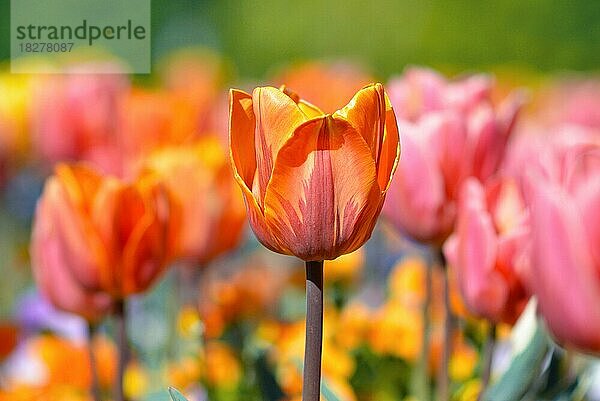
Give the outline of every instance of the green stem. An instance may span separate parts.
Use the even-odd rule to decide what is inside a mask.
[[[438,399],[441,401],[448,401],[450,397],[449,363],[452,351],[452,341],[453,319],[450,304],[449,273],[446,264],[446,260],[441,248],[438,253],[440,264],[443,270],[443,274],[442,278],[443,284],[444,323],[443,344],[441,359],[441,363],[438,378]]]
[[[420,398],[424,401],[431,401],[431,386],[429,373],[431,340],[431,328],[430,311],[433,291],[432,287],[433,265],[428,265],[425,274],[425,289],[424,298],[422,306],[423,332],[423,340],[418,369],[418,376],[417,390]]]
[[[323,303],[323,261],[306,262],[306,303],[307,307],[306,322],[305,352],[304,357],[303,382],[302,401],[320,401],[320,395],[321,371],[322,347]]]
[[[117,376],[114,388],[114,393],[115,401],[127,401],[124,392],[124,376],[126,367],[129,360],[129,350],[127,338],[126,319],[126,306],[124,300],[118,300],[115,304],[115,310],[114,315],[116,326],[117,336],[117,340],[119,355],[117,370]]]
[[[93,401],[101,401],[101,395],[98,377],[97,373],[96,364],[95,354],[93,348],[93,339],[95,331],[95,327],[93,323],[88,322],[88,328],[87,335],[88,337],[87,346],[90,364],[91,380],[91,386],[90,390]]]
[[[491,375],[494,351],[496,339],[496,334],[497,328],[495,323],[491,323],[489,327],[484,350],[482,364],[483,368],[482,375],[482,388],[480,394],[478,398],[479,401],[483,400],[484,395],[489,385]]]

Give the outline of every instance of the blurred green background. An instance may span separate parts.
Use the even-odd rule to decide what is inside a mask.
[[[362,63],[383,79],[399,71],[407,64],[424,64],[444,69],[461,71],[502,66],[535,72],[571,70],[597,70],[600,66],[600,1],[506,0],[479,2],[468,0],[427,1],[423,0],[384,1],[335,0],[331,1],[311,0],[297,1],[263,0],[238,1],[230,0],[152,0],[154,60],[174,48],[201,44],[217,50],[226,56],[243,78],[260,78],[277,66],[306,59],[345,57]],[[0,0],[0,59],[8,59],[10,0]]]

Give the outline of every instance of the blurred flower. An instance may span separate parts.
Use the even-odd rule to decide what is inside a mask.
[[[516,180],[506,178],[488,182],[485,188],[475,178],[469,178],[463,185],[459,205],[456,231],[445,244],[444,251],[455,274],[463,296],[469,308],[474,314],[497,323],[502,322],[513,324],[518,318],[528,301],[529,297],[518,275],[527,261],[526,248],[529,234],[528,217]]]
[[[35,91],[32,109],[32,137],[34,150],[42,159],[51,165],[61,161],[74,161],[83,160],[91,162],[107,173],[117,174],[121,172],[120,155],[117,148],[119,137],[117,130],[122,102],[129,90],[129,82],[125,74],[95,74],[80,74],[51,75],[41,80]]]
[[[322,62],[316,61],[294,66],[284,71],[273,80],[279,84],[284,84],[302,94],[305,100],[320,107],[325,113],[332,113],[341,108],[353,97],[356,92],[373,81],[372,77],[355,64],[341,61],[335,62]]]
[[[197,338],[202,331],[202,322],[199,315],[197,308],[190,306],[184,306],[180,311],[178,315],[177,324],[178,333],[184,338]]]
[[[212,341],[207,344],[205,351],[205,373],[207,382],[211,385],[217,387],[233,387],[237,385],[241,378],[242,372],[242,368],[240,362],[231,348],[223,342]]]
[[[326,279],[325,281],[330,283],[341,282],[352,282],[358,279],[366,260],[365,253],[361,248],[351,253],[343,255],[336,259],[328,262],[326,272],[325,270]]]
[[[458,391],[456,395],[456,401],[478,401],[482,388],[482,384],[480,379],[472,379],[464,384]]]
[[[471,378],[479,361],[479,355],[473,347],[467,343],[461,334],[455,338],[449,365],[449,373],[452,380],[457,382],[461,382]]]
[[[231,91],[230,132],[232,164],[235,176],[243,192],[251,225],[258,239],[268,248],[276,252],[296,256],[306,261],[332,259],[357,249],[369,238],[384,201],[388,186],[399,156],[399,139],[393,111],[380,84],[374,84],[361,89],[347,106],[330,115],[303,101],[294,93],[269,87],[256,88],[251,95],[235,90]]]
[[[532,232],[531,265],[524,275],[531,290],[537,297],[539,307],[553,336],[563,345],[588,352],[600,353],[600,312],[597,307],[600,302],[600,283],[598,272],[600,268],[599,238],[600,198],[600,146],[596,143],[571,144],[551,147],[549,151],[551,158],[542,158],[538,168],[531,168],[526,177],[526,197],[530,207]]]
[[[373,322],[370,328],[369,339],[369,343],[375,352],[395,356],[411,362],[415,362],[421,351],[423,335],[423,321],[421,309],[407,306],[401,303],[392,301],[388,301],[387,303],[378,309],[375,316],[373,316]]]
[[[33,265],[40,283],[53,301],[58,299],[66,289],[54,287],[56,291],[53,296],[50,288],[56,284],[58,277],[87,296],[99,291],[110,294],[113,298],[120,299],[134,293],[142,292],[150,286],[166,267],[166,234],[169,230],[170,205],[163,187],[147,179],[128,184],[112,177],[104,176],[82,165],[59,165],[47,182],[38,205],[33,231],[31,248]],[[92,317],[98,310],[86,309],[90,306],[105,307],[104,301],[78,297],[65,300],[77,305],[65,305],[74,311]],[[43,281],[49,270],[55,272],[52,280]]]
[[[277,300],[285,288],[287,276],[285,269],[267,267],[260,264],[248,264],[232,274],[224,275],[220,277],[209,277],[201,282],[199,305],[200,316],[205,328],[205,335],[209,338],[217,338],[229,323],[249,318],[256,318],[275,306]]]
[[[537,97],[540,99],[537,109],[536,117],[541,118],[544,122],[550,126],[555,126],[559,124],[572,124],[593,129],[600,130],[600,79],[588,79],[575,77],[551,82],[547,88],[540,90]]]
[[[300,321],[286,324],[280,324],[272,347],[269,356],[275,362],[276,374],[279,383],[286,394],[291,397],[302,394],[302,371],[303,349],[305,333],[305,321]],[[337,342],[339,326],[336,311],[327,309],[324,313],[323,354],[323,380],[329,383],[337,382],[340,386],[339,390],[344,393],[345,384],[351,378],[355,370],[355,362],[349,350],[343,347]]]
[[[124,376],[124,390],[125,394],[128,399],[140,399],[147,393],[149,385],[149,379],[148,374],[143,367],[137,362],[133,362],[128,365]]]
[[[167,381],[169,385],[181,390],[187,389],[187,388],[200,382],[202,371],[202,362],[199,358],[195,357],[187,357],[171,363],[167,366]]]
[[[232,177],[224,149],[215,137],[205,137],[185,147],[171,147],[162,149],[153,154],[145,161],[143,169],[145,173],[154,175],[158,181],[163,182],[170,192],[173,203],[177,205],[178,216],[172,216],[176,230],[171,252],[176,258],[184,259],[196,264],[206,264],[217,256],[236,247],[240,240],[245,221],[245,209],[237,187]]]
[[[44,334],[28,339],[21,353],[15,356],[16,359],[10,361],[11,369],[6,370],[6,388],[18,393],[20,389],[26,389],[33,394],[49,394],[61,391],[88,393],[91,383],[90,361],[87,346],[53,335]],[[116,369],[117,355],[115,346],[103,336],[99,336],[92,342],[97,365],[99,384],[102,389],[107,389],[111,387]]]
[[[413,238],[439,245],[451,233],[456,213],[456,200],[460,186],[465,179],[472,176],[484,182],[497,171],[522,101],[519,96],[510,97],[496,108],[491,100],[492,82],[487,76],[477,75],[450,83],[433,71],[421,69],[408,69],[403,76],[390,82],[390,100],[398,115],[399,129],[402,134],[403,156],[391,185],[385,208],[386,215],[396,227]]]
[[[87,289],[69,270],[67,257],[68,252],[62,244],[62,240],[59,233],[55,219],[59,219],[52,210],[49,201],[41,201],[38,205],[31,240],[31,259],[34,276],[40,292],[58,309],[77,314],[89,321],[101,320],[112,308],[111,296],[98,290]],[[70,224],[70,221],[63,221],[63,224]],[[68,207],[65,203],[57,206]],[[70,263],[78,263],[76,260]]]
[[[354,301],[345,306],[340,315],[336,340],[340,345],[350,350],[355,349],[365,342],[371,326],[373,322],[372,310],[360,302]]]
[[[0,73],[0,122],[0,185],[6,172],[4,169],[13,163],[20,161],[27,153],[30,144],[28,119],[31,101],[32,89],[36,82],[30,76],[19,74]]]
[[[221,90],[226,77],[226,64],[218,55],[206,49],[193,48],[174,52],[165,60],[161,74],[165,89],[187,100],[193,107],[196,121],[195,126],[195,132],[211,132],[222,133],[227,144],[227,95]]]
[[[129,93],[123,100],[118,129],[120,137],[119,145],[123,166],[123,176],[128,177],[136,176],[145,158],[155,151],[164,147],[190,144],[199,134],[195,122],[195,111],[192,104],[184,97],[175,93],[162,90],[149,91],[137,88]]]

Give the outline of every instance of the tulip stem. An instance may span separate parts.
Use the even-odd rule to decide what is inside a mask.
[[[449,389],[450,385],[449,370],[449,363],[452,351],[452,341],[453,319],[450,304],[449,273],[447,268],[445,256],[441,250],[439,250],[438,255],[439,261],[443,271],[442,279],[443,283],[443,289],[444,321],[443,344],[440,368],[438,374],[438,399],[441,401],[448,401],[450,396]]]
[[[485,344],[483,358],[482,362],[483,366],[482,377],[482,388],[480,394],[478,398],[479,401],[483,400],[484,395],[490,381],[492,368],[494,350],[495,346],[496,338],[496,329],[497,327],[495,323],[491,323],[489,327]]]
[[[322,348],[323,303],[323,261],[306,262],[306,305],[307,309],[306,318],[306,328],[302,399],[304,401],[320,401],[321,368]]]
[[[425,274],[425,289],[424,298],[422,306],[423,330],[423,339],[418,370],[418,380],[417,384],[419,397],[424,401],[431,401],[431,387],[429,375],[431,339],[431,329],[430,312],[432,296],[432,287],[433,265],[429,264],[426,269]]]
[[[115,401],[127,401],[124,392],[124,376],[126,367],[129,360],[129,350],[127,337],[126,318],[126,306],[124,300],[118,300],[115,304],[115,310],[114,315],[116,323],[117,337],[119,356],[117,371],[117,378],[115,382],[114,392],[115,396]]]
[[[91,380],[91,388],[90,388],[92,399],[95,401],[101,401],[101,395],[99,383],[96,366],[96,362],[95,355],[93,347],[93,339],[95,331],[95,326],[92,322],[88,322],[88,332],[87,330],[88,340],[87,345],[90,364]]]

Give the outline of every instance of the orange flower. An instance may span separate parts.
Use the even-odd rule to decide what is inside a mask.
[[[165,190],[159,185],[147,179],[128,184],[112,177],[103,176],[84,166],[60,164],[55,170],[55,174],[48,179],[37,209],[32,238],[32,259],[36,270],[47,270],[50,260],[44,256],[52,253],[52,248],[56,253],[56,268],[65,270],[67,276],[87,292],[102,291],[117,299],[147,289],[164,269],[166,260],[166,237],[168,230],[170,207]],[[40,227],[51,227],[52,235],[47,236],[39,235]]]
[[[245,221],[245,210],[230,172],[224,148],[216,137],[204,137],[190,146],[166,148],[153,154],[145,164],[145,171],[150,174],[155,174],[158,178],[170,191],[173,203],[178,204],[177,228],[171,251],[179,258],[203,264],[223,253],[234,248],[240,241]]]
[[[332,62],[318,61],[312,61],[287,68],[273,80],[281,82],[303,94],[304,99],[314,104],[318,104],[321,109],[326,112],[333,112],[344,105],[361,88],[373,81],[369,74],[359,65],[343,60],[337,60]]]
[[[381,84],[372,84],[360,90],[346,106],[332,114],[326,114],[285,88],[259,87],[251,94],[232,89],[230,97],[230,145],[234,174],[243,192],[251,225],[258,239],[268,248],[276,252],[296,256],[306,261],[332,259],[356,250],[369,238],[383,204],[384,198],[399,157],[399,140],[395,116]]]
[[[150,91],[138,89],[131,92],[123,101],[122,112],[118,127],[121,138],[119,146],[122,153],[123,175],[129,177],[135,174],[145,157],[161,147],[188,144],[197,137],[196,116],[193,105],[185,98],[175,93],[164,91]]]

